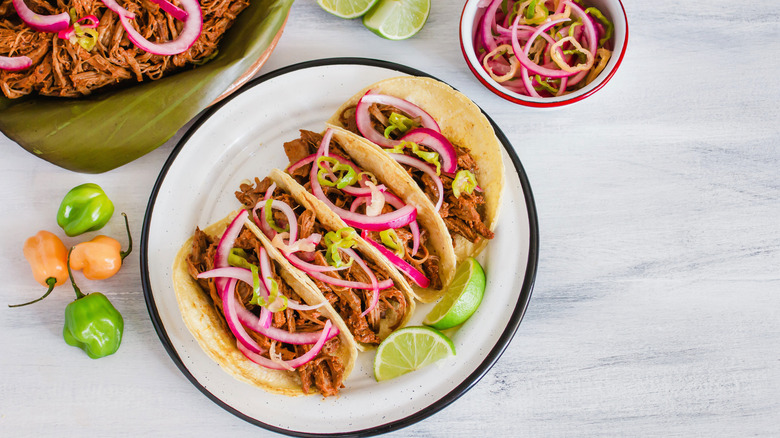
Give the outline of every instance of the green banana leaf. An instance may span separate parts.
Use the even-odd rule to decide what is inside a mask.
[[[36,96],[12,100],[0,97],[0,131],[36,156],[69,170],[87,173],[100,173],[119,167],[157,148],[174,135],[182,127],[217,98],[251,67],[269,46],[286,21],[293,0],[252,0],[221,40],[217,56],[205,65],[158,80],[79,99],[61,99]]]

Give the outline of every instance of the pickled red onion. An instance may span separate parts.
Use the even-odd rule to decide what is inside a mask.
[[[430,281],[423,273],[388,249],[383,245],[369,238],[367,232],[363,231],[362,237],[371,244],[396,267],[415,282],[419,286],[422,288],[428,288],[430,285]]]
[[[417,213],[417,209],[411,205],[407,205],[392,212],[371,217],[361,214],[355,213],[337,206],[331,202],[325,194],[317,178],[317,168],[313,165],[310,174],[310,181],[312,194],[324,203],[346,223],[350,226],[362,229],[367,229],[373,231],[382,231],[388,229],[401,227],[406,225],[416,219]],[[322,156],[327,148],[333,131],[329,128],[325,135],[316,155],[315,160]]]
[[[12,0],[13,6],[21,20],[30,27],[36,30],[44,32],[58,32],[67,29],[70,23],[70,16],[68,12],[64,12],[53,15],[45,15],[37,14],[29,8],[23,0]]]
[[[248,217],[248,212],[242,209],[230,223],[220,239],[215,254],[214,266],[217,268],[229,267],[228,259],[230,252],[234,245],[235,241],[243,227],[244,220]],[[226,285],[226,280],[223,278],[217,278],[215,281],[218,292],[222,292]]]
[[[276,361],[269,359],[251,351],[247,347],[240,343],[237,344],[238,349],[250,360],[266,368],[281,370],[287,370],[294,369],[309,362],[317,356],[324,345],[330,332],[332,324],[330,320],[327,320],[318,340],[310,350],[304,354],[294,359],[287,361]]]
[[[438,194],[438,198],[435,207],[435,211],[439,211],[443,203],[444,193],[443,184],[440,177],[437,175],[435,170],[427,163],[423,161],[407,155],[390,153],[390,156],[399,163],[413,167],[427,174],[435,183]]]
[[[185,11],[169,2],[168,0],[150,0],[157,4],[163,10],[171,15],[175,18],[181,21],[185,21],[189,14]]]
[[[14,56],[12,57],[0,56],[0,70],[13,71],[22,70],[28,68],[32,65],[32,59],[26,56]]]
[[[123,7],[118,4],[115,0],[101,0],[102,3],[110,10],[117,14],[121,17],[125,17],[129,19],[135,19],[135,14],[129,11]]]
[[[223,304],[222,306],[224,315],[229,328],[238,341],[238,345],[242,345],[249,350],[257,354],[261,354],[267,351],[260,347],[257,343],[246,331],[240,321],[237,314],[237,300],[235,296],[235,292],[237,280],[234,278],[227,279],[227,284],[222,290],[221,297]]]
[[[418,128],[411,130],[402,137],[401,141],[413,142],[427,147],[438,153],[440,158],[442,171],[452,173],[457,170],[457,154],[454,147],[447,138],[443,136],[440,132],[426,128]]]
[[[369,110],[370,105],[374,103],[389,105],[395,107],[404,112],[413,118],[420,118],[423,127],[431,129],[440,133],[440,129],[436,121],[424,110],[418,106],[406,100],[397,97],[376,93],[370,90],[358,101],[355,111],[355,115],[357,127],[362,136],[376,144],[385,147],[392,147],[400,143],[400,140],[395,140],[389,139],[374,129],[371,124]]]
[[[152,42],[148,40],[132,26],[130,17],[120,14],[120,21],[126,32],[129,39],[138,47],[150,53],[157,55],[173,55],[181,53],[189,49],[199,37],[201,33],[203,24],[202,14],[198,0],[181,0],[180,4],[188,15],[187,16],[182,29],[178,36],[174,39],[166,42],[158,43]]]

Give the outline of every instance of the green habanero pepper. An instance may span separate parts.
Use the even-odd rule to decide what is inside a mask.
[[[57,223],[65,232],[67,236],[71,237],[102,228],[110,219],[114,211],[114,205],[99,185],[92,183],[86,183],[75,187],[66,194],[61,203],[57,215]]]
[[[65,311],[65,321],[63,331],[63,338],[67,344],[84,350],[90,358],[96,359],[110,355],[117,351],[121,343],[124,324],[123,318],[106,296],[98,292],[83,294],[77,286],[71,273],[69,261],[71,248],[68,255],[68,270],[73,288],[77,296],[76,300],[67,305]]]

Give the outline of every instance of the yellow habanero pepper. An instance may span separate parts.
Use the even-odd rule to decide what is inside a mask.
[[[121,267],[123,260],[132,252],[132,239],[126,214],[122,213],[125,219],[125,222],[129,244],[127,251],[121,251],[121,244],[116,240],[108,236],[100,235],[89,241],[80,243],[73,248],[70,258],[70,265],[73,270],[81,270],[86,278],[90,280],[101,280],[109,278],[118,272]]]
[[[42,230],[25,241],[22,252],[30,265],[35,280],[48,289],[44,295],[37,299],[26,303],[14,305],[9,305],[9,307],[19,307],[34,303],[43,299],[48,296],[55,287],[65,283],[69,277],[67,267],[67,249],[59,237],[48,231]]]

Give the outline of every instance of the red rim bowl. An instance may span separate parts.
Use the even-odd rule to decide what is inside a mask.
[[[597,78],[580,90],[557,97],[547,97],[537,98],[523,95],[510,91],[491,78],[479,62],[475,52],[474,43],[475,34],[480,20],[489,1],[483,0],[468,0],[463,9],[460,21],[460,42],[462,54],[469,68],[476,78],[491,91],[498,96],[514,103],[530,107],[543,108],[551,108],[565,106],[581,101],[597,92],[611,79],[621,64],[627,48],[629,30],[627,17],[624,6],[620,0],[585,0],[585,5],[597,7],[614,25],[614,49],[613,54],[607,65]]]

